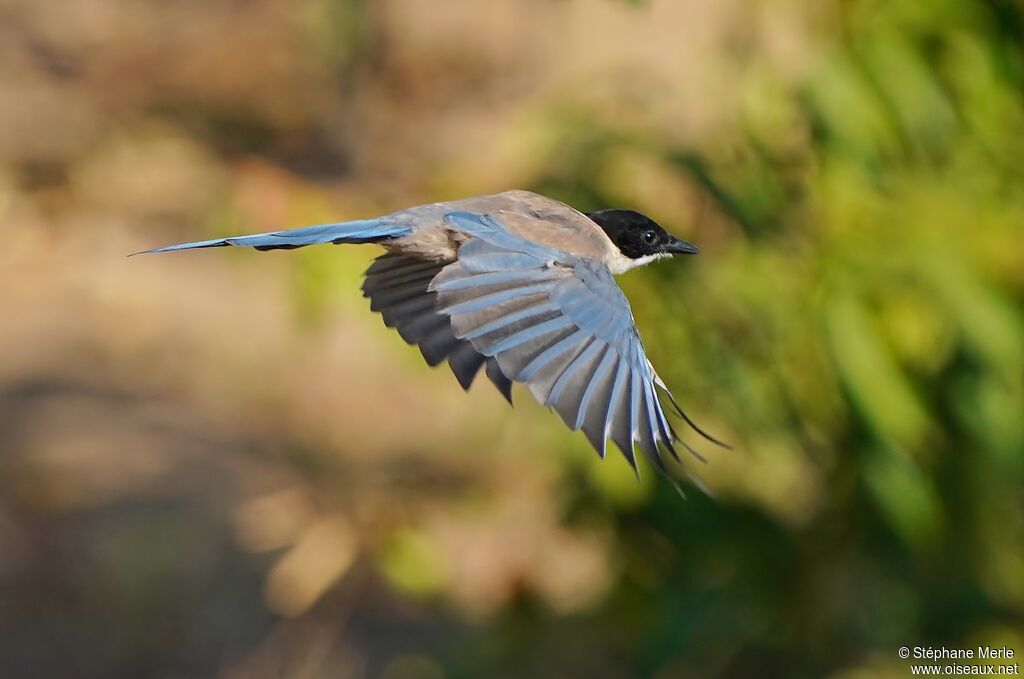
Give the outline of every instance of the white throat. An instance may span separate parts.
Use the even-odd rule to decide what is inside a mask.
[[[615,248],[613,253],[608,259],[606,263],[610,271],[615,275],[619,275],[634,269],[642,267],[657,260],[671,257],[672,253],[658,253],[641,257],[635,259],[627,257]]]

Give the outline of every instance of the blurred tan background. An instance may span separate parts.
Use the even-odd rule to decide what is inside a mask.
[[[487,4],[440,0],[132,0],[0,0],[0,677],[591,677],[908,676],[899,645],[1008,645],[1024,655],[1024,15],[1016,1],[522,0]],[[483,379],[465,396],[447,370],[432,370],[369,310],[358,289],[374,247],[314,247],[291,252],[207,251],[126,259],[128,253],[174,242],[372,216],[402,207],[515,187],[537,190],[582,208],[634,207],[701,247],[702,257],[657,266],[622,278],[652,361],[696,421],[735,445],[732,452],[700,446],[710,463],[684,462],[717,496],[692,491],[685,502],[643,466],[639,483],[617,452],[604,461],[517,388],[514,410]]]

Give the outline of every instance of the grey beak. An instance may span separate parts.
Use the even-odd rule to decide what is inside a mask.
[[[669,243],[664,247],[664,251],[673,254],[683,254],[694,255],[699,254],[699,249],[690,242],[672,237]]]

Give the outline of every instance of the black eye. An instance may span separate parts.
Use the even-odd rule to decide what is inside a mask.
[[[647,244],[653,244],[657,239],[657,234],[653,231],[645,231],[642,235],[642,240]]]

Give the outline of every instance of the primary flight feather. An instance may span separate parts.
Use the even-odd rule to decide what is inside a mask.
[[[559,201],[531,192],[515,190],[492,195],[413,207],[378,218],[188,243],[153,249],[149,253],[224,246],[249,246],[259,250],[288,249],[326,243],[375,243],[388,250],[368,268],[362,290],[387,326],[395,328],[408,343],[416,344],[431,367],[446,360],[462,387],[467,390],[481,369],[510,402],[512,381],[523,383],[540,403],[556,410],[571,430],[581,429],[602,458],[610,437],[635,469],[635,444],[661,473],[667,472],[659,450],[665,449],[677,459],[676,442],[698,455],[675,434],[660,401],[663,396],[694,430],[717,445],[724,445],[701,430],[682,412],[647,358],[627,300],[612,277],[661,258],[699,252],[694,245],[674,237],[645,215],[629,210],[607,210],[584,214]]]

